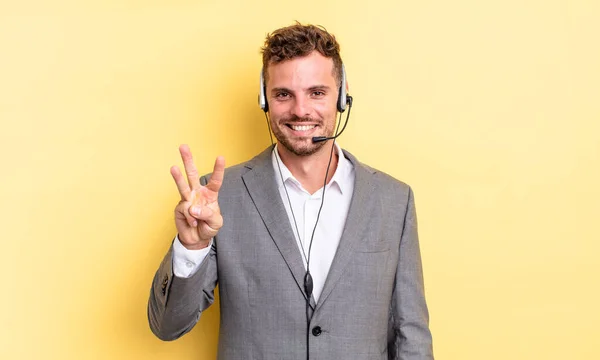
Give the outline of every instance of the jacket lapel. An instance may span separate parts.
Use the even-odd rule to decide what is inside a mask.
[[[291,272],[302,294],[306,298],[303,288],[305,271],[302,258],[292,231],[292,228],[275,180],[275,173],[272,164],[271,155],[273,147],[269,148],[244,165],[249,169],[242,177],[244,183],[250,196],[256,207],[271,237],[285,261]]]
[[[347,265],[354,255],[353,251],[355,244],[365,238],[369,217],[364,215],[373,213],[372,207],[375,205],[374,196],[374,184],[372,180],[373,171],[360,163],[349,153],[345,151],[343,152],[353,165],[355,170],[355,180],[354,189],[344,229],[339,244],[317,305],[316,311],[331,293],[336,284],[342,275]]]

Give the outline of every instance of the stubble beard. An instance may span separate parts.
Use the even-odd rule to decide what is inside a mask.
[[[285,135],[281,128],[285,126],[284,123],[290,122],[290,119],[283,119],[278,121],[279,124],[282,124],[281,127],[271,125],[272,131],[278,142],[280,144],[293,154],[302,157],[313,155],[323,147],[328,142],[324,141],[314,143],[312,141],[312,137],[306,137],[298,138],[299,141],[293,141]],[[291,120],[297,123],[313,121],[313,119],[301,118],[303,119],[298,118]],[[333,128],[326,132],[328,133],[324,136],[330,137],[333,133]]]

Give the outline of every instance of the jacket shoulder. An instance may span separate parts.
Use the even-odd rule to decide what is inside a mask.
[[[395,193],[404,194],[408,195],[412,190],[411,186],[405,182],[385,172],[358,161],[357,161],[355,165],[364,168],[368,172],[372,174],[372,178],[377,188],[382,189],[386,189]]]

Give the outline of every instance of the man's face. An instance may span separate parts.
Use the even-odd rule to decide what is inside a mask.
[[[277,64],[270,64],[267,69],[268,73],[268,78],[266,90],[273,133],[281,145],[290,152],[298,156],[305,156],[312,155],[324,146],[326,142],[312,143],[312,136],[332,136],[334,131],[337,108],[338,86],[333,73],[333,59],[324,57],[316,51],[307,56],[285,61]]]

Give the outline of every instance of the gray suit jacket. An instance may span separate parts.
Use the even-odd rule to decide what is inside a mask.
[[[303,289],[304,266],[281,198],[276,186],[270,148],[249,161],[227,169],[219,195],[219,202],[225,224],[215,238],[210,252],[194,275],[186,279],[173,276],[171,249],[166,255],[154,277],[148,305],[149,324],[155,335],[164,340],[177,339],[192,329],[205,309],[213,303],[215,288],[218,282],[221,308],[218,360],[260,360],[305,359],[307,349],[307,329],[306,298]],[[428,325],[428,312],[425,300],[413,194],[408,185],[360,163],[349,152],[343,151],[355,168],[355,187],[344,231],[318,303],[311,300],[309,350],[311,360],[352,359],[391,359],[418,360],[433,359],[431,337]],[[201,182],[206,185],[207,177],[202,177]]]

